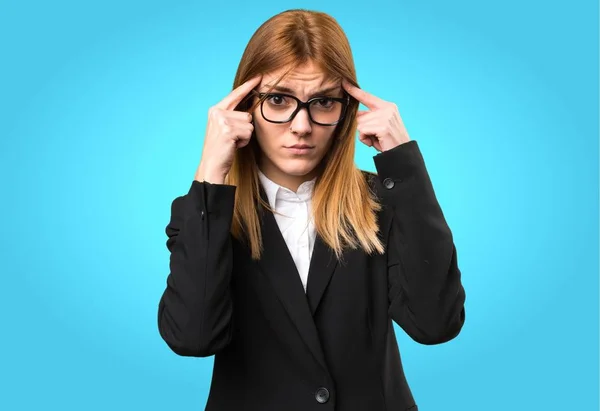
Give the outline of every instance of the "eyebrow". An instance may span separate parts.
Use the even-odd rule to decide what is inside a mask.
[[[334,91],[338,91],[340,88],[340,86],[335,86],[323,89],[322,89],[313,93],[308,97],[311,98],[315,96],[320,96]],[[290,88],[278,85],[273,87],[273,90],[278,91],[283,93],[294,94],[295,94],[295,91]],[[268,88],[272,87],[271,85],[267,84],[263,86]]]

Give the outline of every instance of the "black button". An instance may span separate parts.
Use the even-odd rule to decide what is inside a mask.
[[[321,403],[325,403],[329,400],[329,396],[330,396],[329,392],[326,388],[322,387],[316,391],[315,396],[317,402]]]
[[[385,180],[384,178],[383,184],[387,189],[391,189],[393,188],[395,184],[393,180],[390,178],[386,178]]]

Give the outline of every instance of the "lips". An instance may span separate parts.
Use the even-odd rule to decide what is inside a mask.
[[[312,146],[304,144],[296,144],[296,145],[285,147],[286,150],[294,155],[308,155],[312,153],[312,149],[314,149],[314,146]]]

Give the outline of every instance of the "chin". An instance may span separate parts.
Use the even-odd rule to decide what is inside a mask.
[[[309,161],[287,160],[283,160],[281,163],[277,164],[278,168],[283,172],[288,175],[299,177],[304,176],[308,174],[313,171],[316,166],[313,161]]]

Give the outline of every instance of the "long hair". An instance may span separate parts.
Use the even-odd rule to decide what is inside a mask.
[[[384,249],[378,235],[377,211],[381,208],[363,173],[354,163],[357,101],[351,97],[344,119],[337,125],[332,137],[334,141],[320,165],[320,172],[315,182],[312,201],[312,213],[317,233],[341,260],[344,248],[361,248],[369,254],[376,252],[383,253]],[[345,33],[334,18],[322,12],[297,9],[285,11],[272,17],[262,24],[253,35],[245,49],[236,73],[233,89],[257,75],[281,69],[289,68],[274,86],[296,67],[311,61],[334,79],[345,79],[358,87],[351,49]],[[261,198],[258,174],[258,163],[261,153],[255,138],[251,138],[249,145],[237,150],[225,183],[236,186],[235,202],[231,233],[236,239],[247,242],[253,259],[259,259],[262,253],[262,240],[258,204],[271,211],[270,205]],[[260,100],[253,105],[251,101],[242,101],[236,109],[251,112],[260,104]]]

